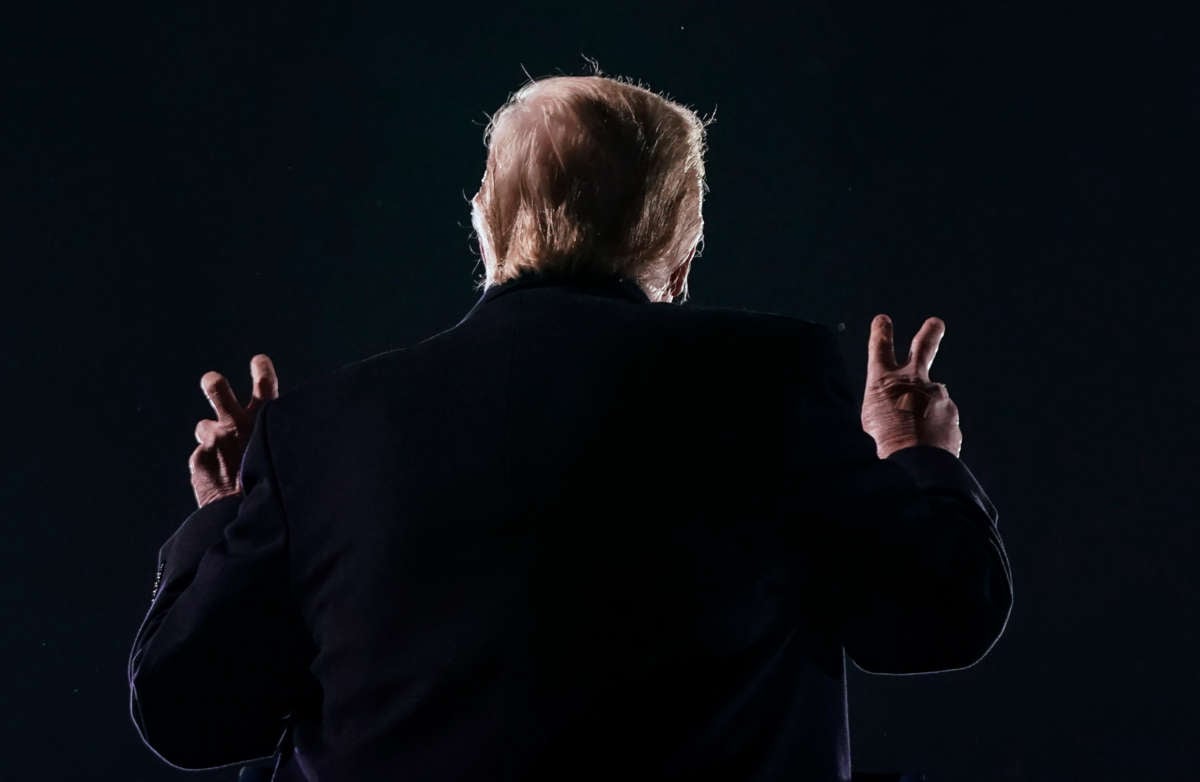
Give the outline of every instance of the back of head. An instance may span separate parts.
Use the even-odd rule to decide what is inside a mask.
[[[670,275],[690,260],[703,238],[702,198],[706,191],[704,162],[706,122],[689,109],[646,88],[615,78],[597,75],[552,77],[526,83],[493,115],[484,137],[489,153],[481,188],[472,200],[472,224],[478,236],[486,272],[485,286],[501,284],[526,271],[573,278],[619,275],[637,282],[654,301],[666,298]],[[682,295],[686,301],[686,267]]]

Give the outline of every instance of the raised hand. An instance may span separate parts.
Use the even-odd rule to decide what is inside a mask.
[[[896,361],[891,318],[881,313],[873,319],[869,338],[867,376],[861,420],[863,429],[876,441],[878,458],[885,458],[897,450],[915,445],[931,445],[943,448],[956,456],[960,454],[962,442],[958,410],[944,384],[931,381],[929,371],[946,329],[944,322],[936,317],[928,317],[913,339],[906,362],[901,366]]]
[[[216,419],[201,419],[195,427],[195,438],[199,444],[188,459],[191,480],[196,499],[200,507],[223,497],[240,494],[242,490],[239,473],[243,454],[258,411],[267,400],[278,398],[278,379],[271,359],[266,354],[257,354],[251,360],[252,393],[248,404],[243,408],[224,376],[214,371],[206,372],[201,379],[201,387],[217,415]]]

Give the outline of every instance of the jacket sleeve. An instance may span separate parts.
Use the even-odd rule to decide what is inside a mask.
[[[1001,635],[1010,615],[1013,595],[1010,563],[997,528],[998,512],[964,462],[943,448],[922,445],[906,448],[879,460],[873,439],[861,429],[861,401],[852,391],[840,349],[831,331],[821,326],[818,351],[825,359],[801,381],[808,387],[797,394],[811,403],[788,413],[793,420],[803,417],[808,423],[788,427],[797,436],[807,435],[813,443],[794,452],[817,452],[789,469],[804,496],[818,530],[807,539],[820,542],[815,568],[823,602],[830,606],[829,619],[848,656],[863,672],[887,674],[918,674],[966,668],[983,659]]]
[[[271,462],[267,435],[273,400],[260,409],[240,467],[243,495],[223,498],[194,511],[159,550],[156,583],[151,605],[136,635],[128,665],[131,717],[143,741],[164,761],[183,770],[212,768],[273,755],[285,728],[284,720],[308,677],[314,647],[290,593],[285,514]]]

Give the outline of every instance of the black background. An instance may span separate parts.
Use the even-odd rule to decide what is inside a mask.
[[[196,421],[211,414],[197,384],[213,368],[247,394],[250,355],[269,352],[286,387],[453,325],[474,301],[478,265],[466,201],[480,182],[486,118],[530,75],[587,74],[594,57],[605,73],[632,76],[717,120],[709,129],[706,246],[689,279],[693,303],[762,309],[846,326],[841,339],[854,382],[863,381],[868,323],[877,311],[893,315],[901,360],[920,321],[938,314],[949,327],[933,369],[961,408],[964,459],[995,501],[1016,578],[1014,615],[992,654],[971,670],[921,677],[849,676],[855,768],[926,768],[936,780],[1182,779],[1191,776],[1197,722],[1196,545],[1196,180],[1193,156],[1200,77],[1187,23],[1141,7],[867,3],[778,5],[729,4],[435,5],[418,10],[284,3],[50,6],[9,16],[4,26],[3,173],[7,204],[3,255],[4,469],[0,483],[3,567],[3,780],[181,780],[142,745],[129,716],[125,661],[148,602],[157,548],[195,506],[186,469]],[[189,778],[235,779],[231,768]]]

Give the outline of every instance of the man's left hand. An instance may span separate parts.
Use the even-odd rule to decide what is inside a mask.
[[[217,419],[202,419],[195,427],[195,438],[200,445],[192,452],[189,462],[192,484],[198,506],[202,507],[218,499],[243,493],[239,474],[243,455],[258,411],[267,400],[278,398],[278,379],[271,359],[266,354],[257,354],[251,359],[252,395],[248,404],[243,408],[225,377],[216,371],[206,372],[201,379],[201,387],[217,415]]]

